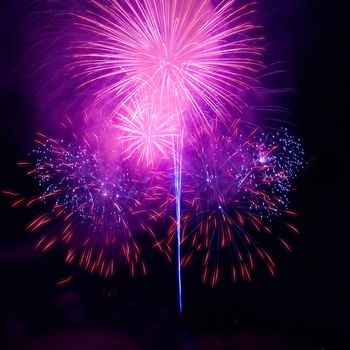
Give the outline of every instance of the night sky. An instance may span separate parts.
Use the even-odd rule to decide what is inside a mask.
[[[347,132],[345,118],[349,97],[348,67],[350,59],[347,49],[349,41],[348,18],[349,8],[345,1],[336,2],[309,0],[259,0],[259,6],[264,32],[270,44],[267,55],[267,60],[281,60],[286,71],[282,83],[295,90],[281,101],[290,110],[288,119],[298,126],[295,131],[304,143],[307,165],[296,183],[297,191],[291,195],[292,205],[300,214],[297,222],[302,234],[293,239],[293,251],[290,255],[281,250],[276,256],[278,271],[276,278],[272,278],[262,269],[258,269],[253,282],[234,284],[223,279],[215,289],[201,285],[199,267],[195,264],[184,272],[185,314],[179,318],[176,309],[176,285],[174,264],[167,264],[159,254],[151,250],[146,252],[151,268],[147,277],[130,278],[126,271],[120,270],[112,281],[103,280],[79,271],[71,284],[59,288],[55,283],[72,272],[62,261],[63,252],[57,248],[44,255],[34,249],[35,237],[24,229],[36,210],[11,209],[8,198],[0,197],[1,212],[0,245],[0,349],[7,349],[187,349],[231,349],[248,350],[279,349],[314,350],[346,349],[350,315],[349,262],[349,216]],[[26,78],[32,74],[27,61],[26,29],[36,23],[30,17],[31,0],[0,0],[0,81],[1,155],[0,188],[28,191],[34,185],[16,165],[16,160],[25,159],[31,147],[34,134],[43,124],[38,114],[39,108]]]

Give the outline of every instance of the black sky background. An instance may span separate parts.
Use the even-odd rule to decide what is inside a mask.
[[[231,284],[224,281],[215,290],[201,285],[197,266],[184,272],[185,314],[180,320],[176,315],[175,274],[174,266],[166,264],[156,253],[148,252],[152,267],[148,277],[132,279],[122,272],[112,284],[80,272],[70,286],[56,287],[56,281],[70,272],[63,263],[60,250],[44,255],[34,250],[34,237],[23,229],[33,213],[11,209],[7,198],[0,198],[1,211],[0,242],[0,335],[6,349],[22,348],[21,339],[25,339],[27,349],[45,334],[48,339],[54,333],[56,337],[65,339],[66,332],[78,331],[81,338],[87,337],[97,330],[113,330],[106,335],[109,346],[116,341],[114,349],[133,348],[113,339],[115,333],[148,344],[149,348],[192,349],[193,342],[212,335],[213,348],[220,348],[218,344],[228,337],[226,349],[232,349],[234,340],[243,344],[236,349],[264,349],[264,336],[281,339],[271,349],[350,349],[346,336],[349,328],[350,309],[349,266],[349,176],[347,170],[349,133],[346,123],[349,106],[348,70],[350,59],[347,48],[349,44],[348,15],[350,7],[344,2],[336,2],[309,0],[261,0],[262,19],[273,56],[278,56],[289,70],[289,81],[295,90],[287,99],[291,119],[298,127],[296,131],[304,142],[308,163],[297,184],[298,190],[292,197],[293,205],[300,213],[298,224],[302,234],[293,241],[294,249],[291,255],[280,252],[278,274],[274,280],[261,270],[252,283]],[[0,0],[0,154],[0,188],[28,189],[32,184],[15,165],[17,160],[25,158],[39,123],[36,113],[36,107],[24,83],[27,67],[23,59],[25,51],[21,30],[25,16],[26,1]],[[69,341],[71,347],[79,350],[82,343]],[[68,345],[60,347],[55,339],[57,349],[71,349]],[[250,339],[260,338],[256,348]],[[113,290],[113,297],[107,298],[105,292]]]

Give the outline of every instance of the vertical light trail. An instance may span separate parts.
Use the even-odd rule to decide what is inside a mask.
[[[176,255],[177,277],[177,286],[178,308],[180,315],[183,311],[183,303],[182,280],[181,257],[181,203],[182,171],[182,158],[183,134],[181,133],[180,135],[174,138],[173,146],[174,162],[174,183],[176,203]]]

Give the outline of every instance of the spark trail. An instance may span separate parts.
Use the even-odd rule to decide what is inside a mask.
[[[181,205],[182,183],[182,163],[183,141],[183,135],[182,135],[174,140],[174,182],[175,193],[176,217],[176,255],[177,275],[178,297],[178,308],[180,313],[184,312],[183,311],[183,299],[182,276],[181,262],[182,258],[181,249],[182,236],[181,227]]]

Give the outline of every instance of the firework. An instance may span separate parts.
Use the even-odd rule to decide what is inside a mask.
[[[38,240],[37,247],[44,251],[48,250],[57,243],[62,243],[67,247],[65,259],[67,263],[76,262],[90,272],[96,272],[105,277],[113,275],[115,271],[115,266],[119,261],[123,260],[129,265],[131,274],[134,275],[138,266],[144,274],[147,268],[141,257],[140,247],[134,238],[139,232],[146,232],[154,237],[155,235],[149,223],[156,216],[155,203],[158,207],[163,191],[157,180],[162,175],[151,172],[139,174],[125,161],[118,160],[113,165],[106,158],[100,150],[95,148],[85,135],[81,137],[74,136],[74,142],[49,138],[42,134],[38,134],[36,138],[37,147],[32,151],[33,162],[28,174],[34,178],[39,188],[38,195],[28,199],[20,198],[15,199],[16,205],[21,204],[28,206],[35,204],[41,204],[47,212],[33,219],[27,228],[32,231],[41,231],[45,227],[47,232]]]
[[[120,109],[113,120],[113,126],[122,133],[119,137],[123,147],[123,154],[127,159],[132,158],[137,159],[137,166],[144,162],[147,166],[154,166],[161,159],[171,159],[173,154],[174,140],[179,136],[178,133],[179,128],[177,124],[177,116],[170,111],[165,110],[163,106],[144,95],[141,99],[136,100],[132,99]]]
[[[198,1],[194,0],[182,1],[178,0],[106,1],[92,1],[92,5],[85,14],[76,14],[77,24],[85,33],[90,35],[88,40],[75,43],[74,66],[84,85],[98,81],[104,81],[97,90],[98,97],[119,102],[136,96],[145,90],[162,104],[166,108],[184,118],[183,112],[187,111],[197,127],[210,129],[210,119],[227,118],[226,103],[240,111],[245,103],[243,97],[244,92],[256,85],[255,74],[262,66],[260,38],[254,33],[257,27],[249,20],[254,10],[254,4],[239,6],[235,0],[221,1],[215,8],[211,0]],[[206,108],[210,110],[212,114],[205,113]]]
[[[183,235],[182,246],[187,244],[192,247],[182,260],[182,265],[187,265],[196,251],[203,251],[203,282],[209,282],[213,286],[218,282],[220,275],[220,266],[230,265],[233,279],[251,280],[257,257],[265,263],[269,272],[274,275],[276,266],[272,257],[259,242],[260,232],[272,233],[269,225],[271,221],[285,214],[295,215],[289,208],[288,194],[291,190],[292,181],[303,166],[303,151],[299,140],[284,129],[266,132],[258,129],[251,130],[248,134],[242,133],[242,128],[237,128],[233,136],[222,136],[205,143],[195,140],[190,151],[186,153],[183,178],[183,214],[182,219]],[[287,250],[291,249],[287,240],[276,235],[277,239]],[[175,235],[176,227],[175,220],[169,231],[170,243]],[[297,233],[297,228],[288,223],[288,228]]]
[[[64,56],[65,74],[74,74],[73,85],[80,87],[73,99],[67,98],[69,113],[80,118],[81,109],[94,116],[96,125],[74,125],[69,120],[65,127],[70,135],[61,132],[59,139],[38,134],[31,164],[24,162],[38,187],[38,195],[27,199],[11,191],[6,193],[15,197],[13,206],[38,204],[46,210],[27,226],[32,231],[46,230],[36,245],[44,251],[61,242],[66,248],[66,263],[76,262],[89,271],[108,277],[114,273],[116,264],[122,260],[127,263],[133,276],[137,269],[146,270],[137,239],[139,233],[149,233],[156,245],[170,259],[174,249],[176,254],[179,310],[183,309],[181,268],[189,263],[197,251],[203,258],[203,281],[215,286],[220,278],[222,267],[229,266],[234,281],[241,279],[249,281],[259,260],[263,262],[270,273],[275,275],[276,265],[265,244],[264,232],[290,250],[288,240],[272,233],[272,222],[281,220],[286,215],[296,215],[289,207],[289,196],[294,178],[303,167],[303,152],[300,141],[285,129],[263,131],[253,114],[257,109],[249,108],[249,101],[271,91],[260,85],[259,74],[264,67],[262,39],[254,18],[255,1],[245,4],[243,0],[92,0],[72,7],[72,11],[62,11],[65,26],[71,32],[58,41],[69,39],[69,50]],[[152,228],[154,221],[167,223],[172,222],[166,238],[157,236]],[[65,85],[60,84],[57,93],[67,89],[62,96],[71,95]],[[299,232],[295,226],[287,222],[287,226],[294,232]],[[60,280],[59,285],[69,283],[71,277]]]

